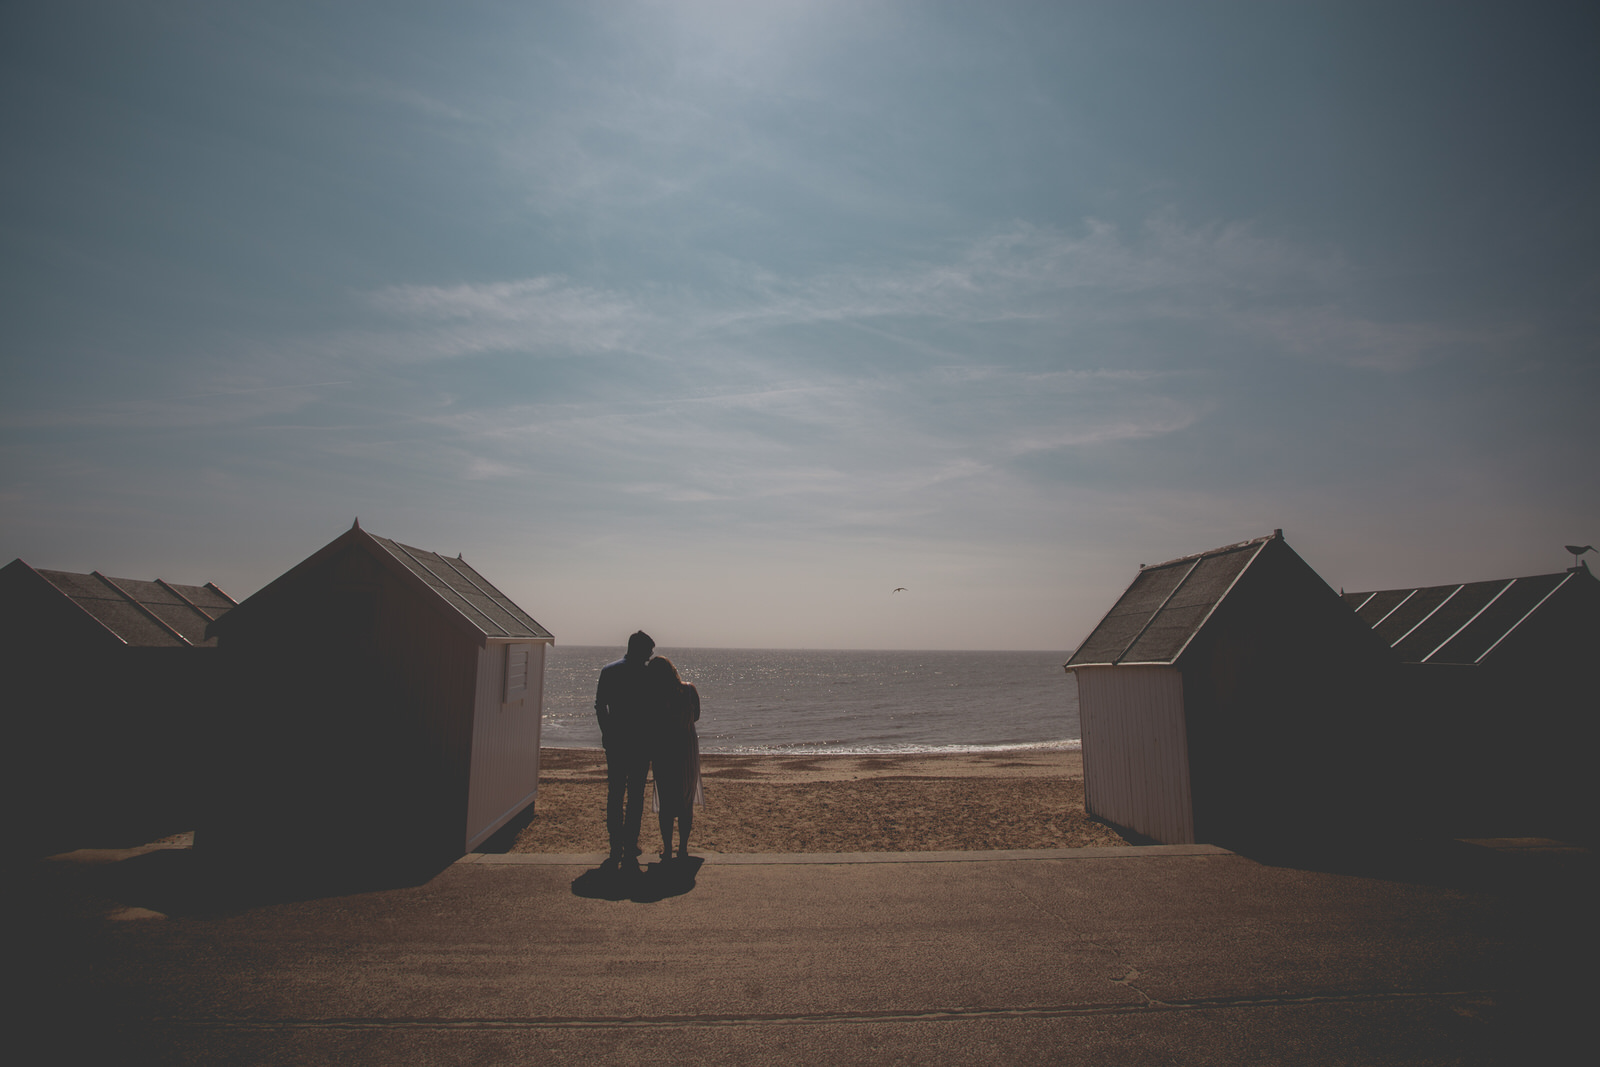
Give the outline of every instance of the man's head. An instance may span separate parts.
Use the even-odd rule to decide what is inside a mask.
[[[631,661],[643,662],[648,660],[652,654],[655,646],[652,638],[641,630],[631,635],[628,642],[626,658]]]

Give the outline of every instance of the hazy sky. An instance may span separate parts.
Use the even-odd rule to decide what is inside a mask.
[[[568,644],[617,644],[642,625],[664,646],[1070,649],[1147,564],[1281,529],[1334,587],[1362,588],[1550,572],[1570,565],[1563,543],[1600,543],[1600,122],[1594,5],[1438,3],[399,3],[55,2],[7,4],[0,16],[0,555],[41,567],[218,584],[241,599],[350,526],[468,559]]]

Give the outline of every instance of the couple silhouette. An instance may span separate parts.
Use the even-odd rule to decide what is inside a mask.
[[[606,757],[608,785],[606,815],[609,849],[608,868],[637,867],[646,778],[654,767],[654,806],[659,815],[663,864],[673,860],[673,829],[678,826],[678,860],[687,859],[694,805],[704,806],[695,724],[700,716],[700,700],[695,686],[683,682],[670,660],[654,655],[654,641],[641,630],[630,636],[624,658],[606,665],[600,672],[595,707]]]

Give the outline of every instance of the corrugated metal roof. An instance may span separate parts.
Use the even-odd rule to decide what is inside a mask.
[[[1561,587],[1578,576],[1575,571],[1461,584],[1343,594],[1345,600],[1405,662],[1415,663],[1466,664],[1480,663]]]
[[[1280,532],[1144,568],[1088,638],[1077,648],[1066,667],[1129,664],[1170,664],[1177,660],[1241,575],[1267,544],[1282,537]]]
[[[47,570],[35,571],[125,644],[142,647],[176,647],[215,644],[206,637],[206,626],[236,605],[234,600],[214,585],[198,586],[108,577],[97,572],[85,574]]]
[[[462,559],[445,557],[437,553],[369,534],[367,535],[420,580],[437,596],[486,637],[528,639],[553,639],[553,635]]]

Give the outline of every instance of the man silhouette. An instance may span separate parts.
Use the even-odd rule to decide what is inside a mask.
[[[645,784],[650,764],[650,742],[651,680],[645,668],[654,650],[654,641],[641,630],[630,636],[625,657],[601,668],[595,706],[606,756],[608,784],[606,818],[610,850],[609,864],[619,868],[626,863],[636,863]]]

